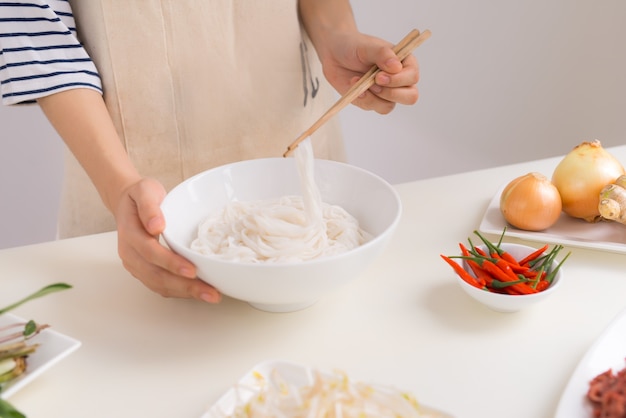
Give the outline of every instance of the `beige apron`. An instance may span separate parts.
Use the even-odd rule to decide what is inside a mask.
[[[238,160],[281,156],[290,143],[319,117],[336,99],[335,91],[325,81],[313,47],[303,33],[297,17],[297,1],[289,0],[73,0],[72,4],[80,37],[102,76],[105,101],[128,154],[142,175],[159,179],[168,190],[186,178],[206,169]],[[74,158],[68,154],[58,236],[67,237],[113,230],[116,225],[86,175]],[[344,160],[345,156],[338,120],[335,118],[312,137],[317,158]]]

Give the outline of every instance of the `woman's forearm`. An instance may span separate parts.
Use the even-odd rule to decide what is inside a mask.
[[[102,97],[98,92],[87,89],[74,89],[50,95],[39,99],[38,102],[43,112],[87,173],[100,194],[102,200],[109,210],[113,211],[116,207],[122,191],[127,187],[139,180],[140,176],[128,156],[121,142],[106,108]]]
[[[302,23],[313,43],[318,50],[318,54],[322,48],[327,44],[328,37],[337,31],[356,31],[357,27],[349,0],[299,0],[299,12]]]

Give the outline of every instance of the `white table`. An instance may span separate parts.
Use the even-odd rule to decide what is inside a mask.
[[[452,272],[438,255],[457,253],[457,243],[473,235],[491,198],[504,183],[528,171],[539,171],[549,176],[560,157],[397,185],[404,207],[403,218],[389,247],[360,278],[305,310],[287,314],[272,314],[258,311],[241,302],[228,299],[215,306],[187,300],[164,299],[146,289],[123,269],[116,253],[116,234],[108,233],[0,251],[0,302],[11,301],[52,282],[64,281],[75,288],[26,304],[14,313],[48,322],[58,331],[81,340],[84,346],[9,399],[30,418],[167,417],[200,417],[204,410],[255,364],[271,359],[284,359],[323,369],[340,368],[356,379],[394,385],[414,393],[422,402],[446,410],[460,418],[543,418],[552,417],[564,387],[584,353],[612,319],[626,307],[625,255],[572,247],[563,288],[550,299],[527,310],[512,314],[494,313],[468,297],[457,285]],[[620,161],[626,161],[626,146],[609,149]]]

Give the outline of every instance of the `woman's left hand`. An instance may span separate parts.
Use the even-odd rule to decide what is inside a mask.
[[[419,66],[416,57],[411,54],[401,62],[393,51],[393,44],[379,38],[363,34],[357,31],[338,32],[328,37],[326,47],[320,55],[323,67],[324,75],[340,94],[345,94],[354,83],[356,83],[375,63],[381,70],[377,75],[373,86],[366,92],[355,100],[353,104],[365,110],[373,110],[381,114],[386,114],[392,111],[397,103],[405,105],[412,105],[417,102],[419,95],[417,85],[419,78]]]

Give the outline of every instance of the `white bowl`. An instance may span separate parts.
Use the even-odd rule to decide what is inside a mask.
[[[246,201],[275,198],[287,195],[300,195],[301,191],[295,158],[264,158],[233,163],[203,172],[184,181],[168,193],[161,206],[166,220],[166,228],[162,236],[171,249],[191,261],[197,267],[198,277],[212,285],[223,294],[244,301],[261,310],[276,312],[290,312],[308,307],[325,295],[357,277],[385,247],[397,225],[401,212],[401,202],[395,190],[383,179],[365,170],[343,163],[315,159],[315,178],[324,202],[342,207],[357,219],[361,227],[374,237],[361,246],[342,254],[302,262],[282,263],[244,263],[220,260],[191,250],[190,245],[197,235],[197,227],[206,216],[233,200]]]
[[[563,267],[561,267],[556,274],[550,286],[541,292],[527,295],[513,295],[496,293],[480,289],[469,284],[457,275],[457,281],[463,290],[470,296],[493,310],[500,312],[516,312],[543,300],[549,297],[560,287],[563,275]],[[520,260],[535,251],[537,249],[532,247],[513,243],[501,243],[500,247],[511,254],[516,260]],[[561,258],[557,256],[558,260],[553,261],[550,271],[556,268],[558,262]],[[463,268],[471,274],[471,270],[467,263],[463,262]],[[483,245],[477,247],[485,249]]]

